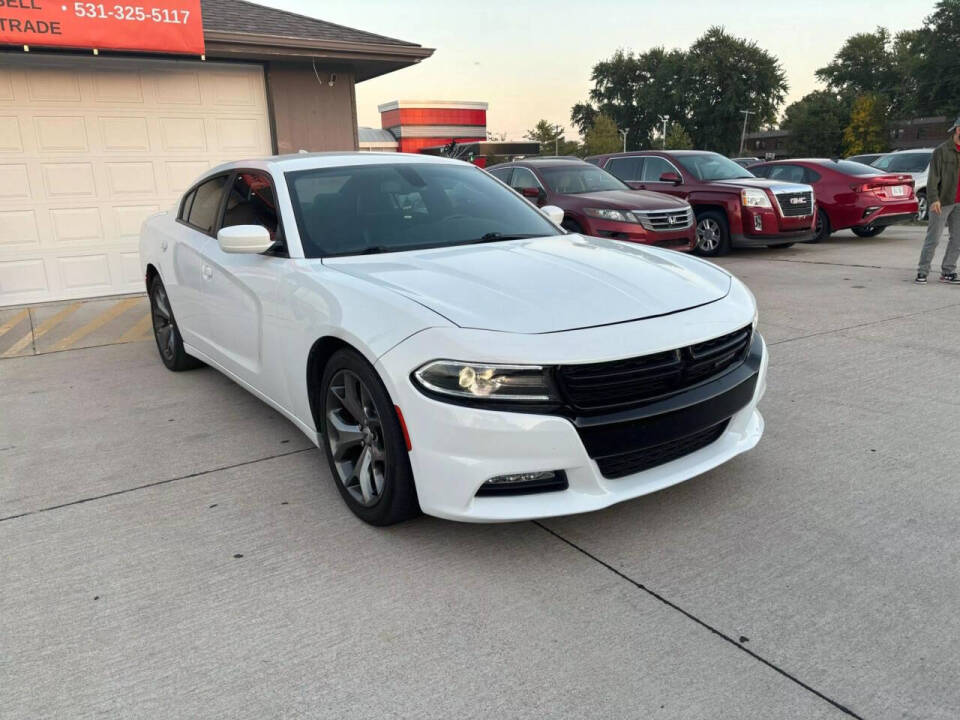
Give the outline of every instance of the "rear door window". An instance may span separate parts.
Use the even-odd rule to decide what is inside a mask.
[[[197,187],[187,221],[190,225],[204,233],[212,234],[218,216],[224,189],[228,179],[227,175],[221,175],[205,182]]]
[[[492,175],[503,182],[509,184],[511,175],[514,169],[513,167],[504,167],[502,168],[494,168],[488,171]]]
[[[640,156],[638,157],[620,157],[612,158],[607,164],[604,169],[622,181],[640,181],[642,177],[642,172],[644,161],[644,157]]]

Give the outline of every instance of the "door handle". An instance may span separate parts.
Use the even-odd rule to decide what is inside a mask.
[[[212,267],[204,263],[201,268],[202,276],[205,280],[211,280],[213,276],[213,272]]]

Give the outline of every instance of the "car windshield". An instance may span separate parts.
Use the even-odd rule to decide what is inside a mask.
[[[923,153],[895,153],[878,158],[873,164],[873,167],[888,172],[898,172],[917,173],[927,170],[933,152],[925,152]]]
[[[539,171],[544,181],[553,192],[561,194],[581,194],[595,192],[615,190],[630,190],[631,188],[609,173],[599,168],[588,165],[582,167],[574,165],[566,165],[555,167],[540,167]]]
[[[679,154],[674,158],[689,172],[700,181],[726,180],[755,177],[752,173],[731,160],[716,153]]]
[[[310,258],[398,251],[562,234],[560,230],[526,200],[471,164],[396,163],[312,169],[285,173],[305,256]]]

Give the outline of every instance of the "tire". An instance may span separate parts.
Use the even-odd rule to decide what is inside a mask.
[[[358,352],[343,348],[332,355],[323,372],[320,391],[324,451],[336,486],[348,507],[361,520],[375,526],[391,525],[418,516],[420,511],[404,434],[393,404],[376,371]]]
[[[791,247],[796,243],[785,243],[787,244],[766,245],[770,249],[786,249]]]
[[[568,218],[564,218],[561,224],[561,228],[562,227],[570,232],[581,234],[585,234],[582,228],[575,220]]]
[[[822,208],[818,208],[815,228],[816,230],[814,237],[805,242],[812,244],[816,244],[828,238],[832,232],[831,224],[828,216]]]
[[[928,220],[929,211],[928,209],[926,191],[918,191],[916,195],[918,202],[918,212],[916,218],[918,221],[925,222]]]
[[[864,227],[852,227],[851,229],[856,236],[863,238],[867,238],[874,237],[882,233],[887,228],[883,227],[866,226]]]
[[[724,213],[716,211],[704,211],[697,215],[696,241],[695,251],[700,255],[708,257],[714,257],[727,254],[730,250],[730,235],[726,217]]]
[[[173,313],[171,304],[158,274],[151,282],[149,295],[155,340],[163,363],[169,370],[178,372],[197,368],[203,365],[200,360],[189,355],[184,350],[182,338]]]

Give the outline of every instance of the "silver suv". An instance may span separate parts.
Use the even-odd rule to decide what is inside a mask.
[[[909,173],[915,181],[915,192],[918,202],[918,209],[917,220],[926,221],[928,210],[926,188],[929,166],[934,148],[920,148],[894,152],[883,155],[873,162],[872,166],[885,172],[896,173]]]

